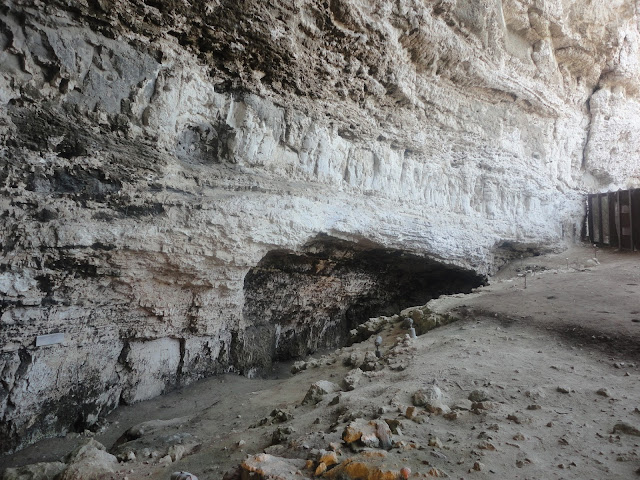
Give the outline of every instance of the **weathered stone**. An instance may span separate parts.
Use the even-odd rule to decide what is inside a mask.
[[[354,390],[358,384],[362,381],[363,377],[363,371],[359,367],[347,373],[342,382],[342,384],[345,390],[350,391]]]
[[[368,339],[373,335],[380,332],[389,321],[388,317],[380,317],[372,318],[361,324],[355,329],[350,332],[350,343],[355,343],[364,341]]]
[[[304,398],[302,402],[303,405],[307,405],[309,404],[314,405],[322,401],[324,396],[328,394],[337,392],[341,390],[337,384],[325,380],[321,380],[311,385]]]
[[[307,369],[308,365],[307,362],[303,361],[297,361],[292,365],[291,369],[291,373],[294,374],[298,373]]]
[[[443,418],[447,419],[448,420],[456,420],[462,417],[464,414],[462,410],[454,410],[450,412],[443,414]]]
[[[335,451],[332,451],[328,452],[323,452],[321,456],[319,461],[323,463],[328,467],[332,466],[338,463],[338,457]]]
[[[281,409],[275,409],[270,413],[269,417],[265,417],[260,420],[255,424],[252,425],[248,428],[256,428],[260,426],[271,425],[276,424],[283,423],[290,420],[294,418],[293,415],[286,411]]]
[[[389,427],[390,428],[392,433],[397,434],[401,429],[403,425],[402,421],[398,419],[395,419],[385,418],[384,421]]]
[[[413,394],[412,400],[414,405],[424,408],[431,413],[441,414],[450,412],[450,408],[443,402],[444,397],[439,387],[435,385],[431,385],[419,390]]]
[[[378,359],[374,352],[368,351],[365,354],[363,362],[360,368],[363,371],[375,371],[378,363]]]
[[[408,419],[412,419],[416,416],[418,412],[417,407],[413,406],[408,406],[410,407],[407,407],[404,413],[404,416]]]
[[[513,413],[514,414],[509,414],[507,417],[508,420],[512,421],[517,424],[519,424],[523,423],[523,417],[517,414]]]
[[[378,437],[380,444],[380,448],[386,450],[390,450],[393,445],[391,431],[390,426],[383,420],[378,420],[374,422],[376,426],[376,436]]]
[[[468,399],[473,402],[481,402],[485,401],[489,399],[489,394],[486,390],[482,389],[476,389],[478,390],[474,390],[469,394]]]
[[[447,478],[448,474],[442,470],[435,467],[431,467],[427,472],[428,475],[432,477],[439,478]]]
[[[293,427],[287,426],[283,426],[276,428],[272,435],[272,444],[275,445],[280,444],[286,442],[294,431]]]
[[[45,463],[43,462],[15,468],[9,468],[5,469],[2,476],[2,480],[55,480],[67,467],[66,463],[56,462]]]
[[[68,466],[60,477],[60,480],[97,480],[101,478],[106,474],[114,473],[118,466],[118,462],[116,457],[106,452],[104,446],[95,440],[91,439],[68,455],[66,459]]]
[[[478,448],[482,450],[484,450],[495,451],[496,449],[495,445],[493,443],[486,441],[484,441],[477,445]]]
[[[362,362],[357,352],[353,352],[343,358],[343,365],[350,367],[357,368],[361,365]]]
[[[441,441],[438,437],[430,437],[428,443],[429,446],[436,448],[442,448],[443,445]]]
[[[358,419],[348,424],[342,435],[343,441],[348,444],[353,444],[354,447],[360,445],[371,448],[381,448],[388,451],[392,446],[391,430],[387,423],[381,420],[373,421],[369,421],[362,419]]]
[[[180,417],[166,420],[154,420],[141,423],[130,428],[116,441],[110,452],[120,460],[129,461],[131,455],[146,458],[164,458],[164,463],[177,461],[196,452],[202,444],[194,435],[187,431],[186,427],[191,417]],[[149,448],[151,444],[156,450],[152,453]]]
[[[300,476],[295,473],[307,466],[305,460],[283,458],[263,453],[248,457],[241,465],[241,470],[245,472],[253,474],[252,478],[267,480],[299,480]]]
[[[388,480],[397,480],[401,472],[389,468],[386,464],[384,455],[373,455],[369,452],[364,452],[360,454],[344,460],[332,469],[326,472],[323,478],[336,479],[365,479]]]

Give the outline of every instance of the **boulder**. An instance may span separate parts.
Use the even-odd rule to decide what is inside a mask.
[[[318,403],[322,400],[324,396],[328,394],[337,392],[341,390],[339,386],[335,383],[323,380],[321,380],[311,385],[305,397],[302,402],[302,405],[306,405],[310,404],[314,405]]]
[[[68,467],[61,476],[59,480],[100,480],[105,474],[114,473],[119,465],[116,457],[108,453],[103,445],[93,439],[90,440],[75,450],[67,456]]]
[[[443,402],[444,397],[439,387],[435,385],[430,385],[413,393],[413,405],[425,408],[428,412],[437,414],[448,413],[450,412],[450,408]]]

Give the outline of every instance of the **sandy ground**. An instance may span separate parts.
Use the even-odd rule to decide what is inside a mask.
[[[409,466],[412,478],[429,478],[440,475],[452,478],[555,479],[636,479],[640,464],[640,412],[640,255],[598,251],[596,263],[592,248],[575,248],[560,255],[534,257],[515,262],[484,287],[471,294],[445,297],[428,304],[433,311],[454,314],[459,320],[407,341],[403,322],[389,322],[382,332],[381,358],[370,372],[355,372],[359,379],[352,389],[324,395],[317,405],[301,403],[310,385],[322,379],[340,385],[354,366],[344,366],[344,359],[353,356],[355,363],[361,363],[367,352],[374,352],[373,339],[314,358],[305,370],[292,376],[287,365],[280,365],[270,380],[225,376],[209,379],[153,400],[117,410],[109,417],[106,429],[93,437],[108,448],[131,426],[147,420],[180,418],[152,428],[141,438],[120,446],[119,453],[135,452],[135,460],[120,463],[116,472],[100,478],[169,479],[171,472],[186,470],[203,479],[220,479],[249,456],[265,451],[277,457],[317,460],[319,450],[336,450],[338,462],[365,458],[371,467],[398,479],[400,468]],[[0,457],[0,468],[56,460],[88,438],[75,434],[63,438],[46,440],[11,456]],[[382,420],[394,426],[392,450],[351,448],[341,439],[348,424]],[[442,392],[444,413],[430,413],[420,406],[411,413],[414,392],[437,387]],[[279,476],[267,478],[312,478],[318,461],[306,469],[287,459],[276,467]],[[195,452],[170,463],[164,454],[174,444],[199,445]],[[277,408],[293,416],[278,425],[270,414]],[[283,428],[281,444],[273,445],[273,433]],[[467,399],[473,391],[487,399],[473,403]]]

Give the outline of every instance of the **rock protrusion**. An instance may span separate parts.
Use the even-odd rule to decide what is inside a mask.
[[[324,396],[328,394],[339,392],[341,389],[337,384],[325,380],[321,380],[311,385],[304,398],[301,405],[315,405],[323,400]]]
[[[422,407],[430,413],[438,414],[449,413],[450,409],[444,402],[444,397],[440,388],[436,385],[428,385],[428,386],[417,391],[413,394],[412,401],[415,406]]]

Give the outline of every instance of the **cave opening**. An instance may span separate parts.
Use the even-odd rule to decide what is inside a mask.
[[[240,370],[267,366],[273,361],[281,361],[305,356],[320,350],[342,346],[348,341],[349,331],[374,316],[392,315],[407,307],[424,304],[442,294],[467,293],[486,282],[486,278],[476,272],[402,250],[385,248],[370,242],[353,242],[321,234],[309,242],[298,252],[287,250],[271,250],[245,275],[244,286],[245,302],[243,312],[246,328],[241,350],[236,357],[240,362]]]

